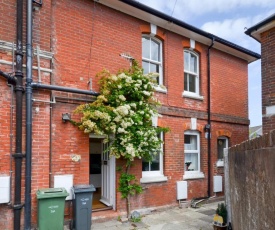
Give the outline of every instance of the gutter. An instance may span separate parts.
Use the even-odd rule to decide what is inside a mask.
[[[256,31],[267,24],[275,20],[275,13],[273,14],[267,18],[253,26],[249,28],[245,31],[245,34],[253,38],[259,42],[262,42],[251,34],[255,31]]]

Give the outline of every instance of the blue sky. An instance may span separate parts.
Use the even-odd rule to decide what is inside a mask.
[[[230,41],[260,54],[260,43],[259,43],[250,37],[244,34],[245,28],[249,28],[274,13],[275,13],[275,0],[190,0],[138,0],[138,2],[149,6],[192,25]],[[248,84],[249,90],[249,112],[250,126],[262,125],[261,98],[261,63],[259,59],[258,61],[251,63],[248,68],[249,74],[249,80]]]

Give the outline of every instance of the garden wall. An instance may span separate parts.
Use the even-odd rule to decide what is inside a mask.
[[[248,230],[275,229],[275,221],[274,217],[275,209],[275,176],[274,178],[275,170],[274,164],[275,162],[275,130],[258,138],[244,142],[229,149],[228,156],[228,165],[226,165],[225,169],[228,174],[229,178],[226,185],[227,189],[226,194],[227,205],[229,210],[229,219],[231,219],[233,229],[236,230],[250,229]]]

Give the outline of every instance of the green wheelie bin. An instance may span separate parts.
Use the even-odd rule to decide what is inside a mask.
[[[64,217],[65,199],[69,194],[66,190],[65,188],[48,188],[44,189],[39,189],[36,194],[38,202],[38,209],[37,213],[38,219],[38,229],[41,230],[63,230],[64,228]]]

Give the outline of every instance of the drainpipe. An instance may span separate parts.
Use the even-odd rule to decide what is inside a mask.
[[[16,230],[20,229],[21,210],[23,206],[21,203],[21,189],[22,167],[22,160],[23,156],[22,151],[22,106],[23,84],[23,74],[22,70],[23,66],[23,51],[22,53],[23,47],[22,43],[23,31],[23,0],[17,0],[17,23],[16,46],[16,69],[15,73],[16,83],[15,87],[16,101],[16,139],[15,154],[13,154],[15,161],[15,169],[14,204],[13,208],[14,212],[14,229]]]
[[[211,190],[211,174],[210,176],[211,170],[211,87],[210,64],[210,49],[213,47],[214,43],[214,37],[212,37],[212,42],[210,46],[208,47],[207,56],[207,69],[208,87],[208,123],[206,129],[208,133],[207,146],[208,144],[208,197],[212,196],[211,195],[210,188]]]
[[[32,56],[32,0],[27,0],[27,16],[26,49],[27,60],[26,61],[26,164],[25,171],[26,169],[25,176],[25,229],[27,230],[31,229],[31,174],[32,168],[31,170],[32,148],[32,85],[31,87],[32,79],[32,61],[33,63]]]

